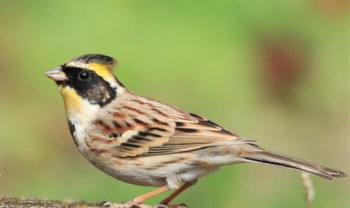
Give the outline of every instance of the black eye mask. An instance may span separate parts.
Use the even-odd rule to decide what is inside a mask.
[[[106,81],[101,77],[94,72],[90,70],[80,68],[72,67],[68,67],[62,66],[62,71],[67,75],[68,80],[59,84],[63,85],[67,85],[72,88],[75,89],[78,94],[84,98],[85,98],[92,104],[97,104],[103,106],[109,103],[117,96],[115,88],[111,87],[110,83]]]

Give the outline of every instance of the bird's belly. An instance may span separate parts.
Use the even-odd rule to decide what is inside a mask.
[[[141,164],[144,164],[140,160],[133,158],[132,159],[113,157],[100,155],[91,157],[91,153],[90,155],[86,157],[90,163],[91,163],[96,167],[107,174],[121,181],[137,185],[148,186],[161,186],[166,185],[165,175],[172,173],[162,174],[156,171],[148,169]]]
[[[91,138],[86,137],[85,129],[81,128],[80,129],[81,125],[75,124],[75,130],[72,134],[73,138],[78,149],[83,156],[91,163],[96,167],[107,174],[115,178],[124,182],[138,185],[149,186],[162,186],[166,184],[166,181],[164,175],[157,173],[153,170],[149,170],[145,165],[145,163],[142,158],[124,158],[113,156],[110,152],[106,151],[99,147],[95,145],[92,146],[85,142]]]
[[[174,178],[175,175],[180,180],[174,182],[178,184],[171,184],[172,187],[178,187],[181,183],[195,180],[213,171],[217,167],[202,167],[196,163],[191,163],[192,160],[185,154],[166,156],[137,157],[125,158],[115,157],[101,154],[101,155],[93,157],[89,154],[91,156],[86,158],[95,166],[104,172],[113,177],[124,182],[138,185],[149,186],[158,186],[169,185],[169,178]]]

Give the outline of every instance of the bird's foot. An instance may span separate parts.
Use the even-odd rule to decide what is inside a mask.
[[[117,208],[153,208],[154,206],[147,205],[143,204],[141,204],[141,201],[136,200],[138,199],[134,199],[132,200],[127,202],[119,203],[104,202],[102,203],[102,207]]]
[[[102,207],[115,208],[188,208],[188,206],[184,204],[165,205],[164,204],[152,205],[141,204],[140,202],[134,200],[130,200],[132,201],[121,203],[116,203],[106,202],[102,202],[101,205]]]

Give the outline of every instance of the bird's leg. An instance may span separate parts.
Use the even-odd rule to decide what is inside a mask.
[[[196,179],[195,181],[187,182],[185,183],[171,194],[159,203],[162,204],[166,205],[168,204],[178,195],[188,188],[193,185],[198,181]]]
[[[170,189],[169,188],[166,184],[165,186],[163,186],[157,189],[147,193],[139,196],[132,200],[133,203],[135,203],[135,205],[139,204],[146,200],[162,193]]]
[[[128,202],[124,203],[114,203],[110,204],[110,207],[115,208],[125,208],[140,207],[144,207],[147,205],[143,206],[144,205],[140,206],[142,202],[146,200],[164,192],[168,190],[169,190],[168,186],[166,185],[147,193],[139,196]]]

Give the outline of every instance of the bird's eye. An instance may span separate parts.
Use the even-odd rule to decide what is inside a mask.
[[[79,80],[84,81],[86,81],[90,79],[91,77],[90,73],[86,71],[83,71],[79,73],[78,76]]]

